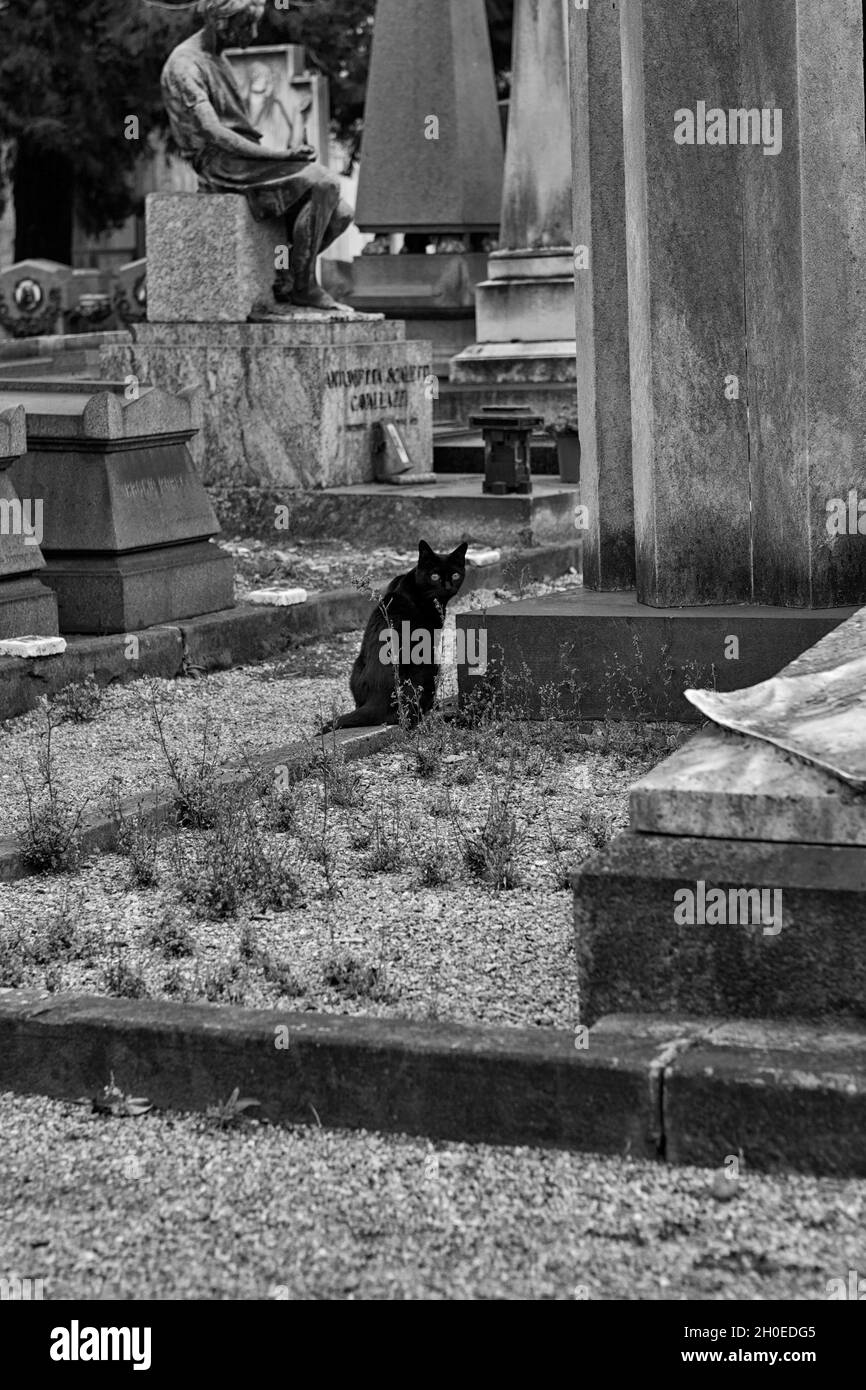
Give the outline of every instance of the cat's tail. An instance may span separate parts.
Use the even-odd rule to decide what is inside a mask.
[[[383,711],[380,706],[366,704],[351,712],[341,716],[321,730],[319,736],[342,729],[376,727],[396,722],[393,713],[389,711]]]

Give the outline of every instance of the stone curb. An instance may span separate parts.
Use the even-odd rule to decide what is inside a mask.
[[[51,996],[36,990],[0,991],[0,1089],[70,1100],[98,1093],[112,1075],[124,1093],[145,1096],[160,1108],[198,1113],[227,1098],[235,1088],[261,1103],[256,1115],[273,1123],[398,1132],[448,1141],[552,1147],[719,1167],[742,1150],[743,1172],[786,1169],[839,1176],[864,1176],[866,1168],[862,1121],[866,1107],[866,1035],[823,1036],[816,1030],[755,1025],[726,1036],[724,1024],[662,1020],[654,1031],[644,1019],[614,1018],[599,1025],[582,1051],[565,1031],[529,1030],[75,996]]]
[[[399,741],[401,732],[396,726],[368,730],[343,730],[328,735],[321,741],[300,741],[274,748],[252,758],[242,767],[228,767],[218,777],[219,784],[227,789],[243,789],[257,772],[283,766],[299,772],[307,765],[311,752],[319,751],[322,745],[329,751],[339,749],[348,762],[372,755]],[[138,794],[119,802],[117,809],[96,811],[81,818],[80,841],[83,854],[114,849],[122,820],[139,817],[144,824],[156,826],[172,820],[175,796],[173,789],[167,785],[157,791]],[[25,865],[20,839],[16,837],[0,837],[0,882],[12,882],[32,875],[33,871]]]
[[[174,678],[193,670],[212,671],[274,658],[284,653],[293,637],[322,636],[364,628],[372,608],[371,600],[354,589],[345,589],[311,595],[305,604],[282,609],[247,605],[134,633],[97,637],[71,637],[64,655],[34,660],[0,658],[0,720],[11,719],[36,707],[40,699],[93,674],[101,685],[147,677]],[[468,570],[464,594],[484,588],[496,589],[515,579],[528,581],[557,577],[580,564],[580,542],[551,545],[518,552],[490,567]],[[134,661],[127,656],[131,637],[137,640],[138,654]]]

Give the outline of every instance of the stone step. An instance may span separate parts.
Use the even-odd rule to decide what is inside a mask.
[[[330,488],[298,498],[292,515],[295,535],[337,538],[364,536],[367,542],[393,544],[396,537],[408,538],[413,544],[422,537],[436,548],[453,547],[465,538],[476,544],[515,547],[569,542],[579,538],[574,526],[574,513],[580,499],[579,487],[548,478],[533,477],[533,495],[488,496],[482,493],[482,477],[472,474],[449,474],[426,486],[370,484]]]
[[[772,676],[858,610],[851,608],[812,610],[743,605],[665,609],[639,604],[635,592],[601,593],[584,590],[503,604],[486,614],[492,683],[502,682],[496,671],[497,652],[507,656],[506,671],[521,671],[528,718],[540,718],[549,707],[548,691],[557,686],[562,714],[569,718],[657,719],[698,723],[704,718],[681,694],[686,688],[705,687],[728,691],[746,688]],[[732,636],[738,638],[738,660],[726,660]],[[461,671],[461,696],[470,693],[468,675]]]

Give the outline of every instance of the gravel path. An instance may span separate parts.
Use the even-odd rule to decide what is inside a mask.
[[[91,1115],[79,1107],[42,1099],[0,1096],[0,1277],[44,1278],[46,1299],[388,1299],[823,1300],[828,1280],[866,1268],[866,1183],[745,1175],[736,1199],[722,1203],[712,1197],[710,1173],[559,1152],[430,1143],[405,1137],[254,1126],[218,1133],[203,1118],[151,1114],[131,1121]]]
[[[335,706],[340,710],[354,707],[347,682],[362,636],[358,631],[297,645],[280,660],[208,674],[199,679],[145,680],[106,688],[95,720],[85,723],[65,721],[54,726],[51,739],[53,775],[59,792],[76,811],[85,801],[90,809],[109,798],[114,780],[122,797],[157,788],[167,782],[167,765],[156,735],[152,702],[161,710],[170,746],[194,756],[201,751],[207,727],[223,761],[235,763],[272,747],[313,736]],[[37,762],[46,742],[46,715],[39,709],[0,724],[0,836],[19,833],[27,817],[23,777],[35,795],[43,785]],[[478,591],[453,605],[448,619],[451,627],[458,612],[481,610],[511,596],[504,591]],[[569,577],[551,584],[533,584],[524,592],[534,595],[575,586],[575,578]],[[441,688],[443,698],[454,692],[456,673],[443,666]]]
[[[522,750],[526,761],[514,774],[511,809],[515,822],[518,887],[500,892],[471,874],[461,858],[465,839],[480,834],[493,797],[509,783],[511,760],[482,765],[470,786],[453,783],[469,760],[442,764],[433,777],[418,778],[412,750],[384,753],[349,768],[358,805],[324,809],[320,779],[299,786],[299,824],[293,834],[266,836],[274,858],[284,854],[300,880],[301,902],[285,911],[266,910],[249,898],[237,916],[225,921],[208,920],[179,894],[175,838],[168,836],[160,853],[158,886],[131,888],[128,861],[116,855],[99,856],[71,877],[30,878],[4,888],[1,924],[9,954],[0,957],[0,985],[29,984],[86,993],[132,993],[128,984],[106,977],[106,970],[120,961],[148,995],[346,1013],[570,1029],[577,1021],[572,929],[573,899],[564,871],[592,851],[592,836],[608,836],[627,820],[627,792],[644,766],[636,760],[580,751],[555,763],[527,741]],[[197,864],[210,851],[208,834],[187,832],[179,841],[182,853]],[[401,866],[387,871],[370,862],[379,837],[400,849]],[[447,881],[434,887],[421,886],[425,852],[435,851]],[[167,922],[189,942],[183,954],[151,942]],[[324,842],[328,846],[330,880],[315,856]],[[74,939],[57,950],[62,922]],[[280,970],[261,968],[260,953]],[[20,973],[9,974],[10,962],[22,961]]]

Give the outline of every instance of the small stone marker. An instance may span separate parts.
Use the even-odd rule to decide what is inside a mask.
[[[474,568],[482,568],[492,566],[500,562],[502,550],[478,547],[470,547],[466,556],[467,565]]]
[[[64,638],[57,636],[48,636],[44,637],[28,635],[19,638],[0,640],[0,657],[4,656],[16,658],[36,658],[57,655],[64,653],[67,645]]]
[[[308,590],[301,588],[279,588],[254,591],[248,595],[247,601],[252,604],[263,606],[288,607],[305,603],[308,599]]]

